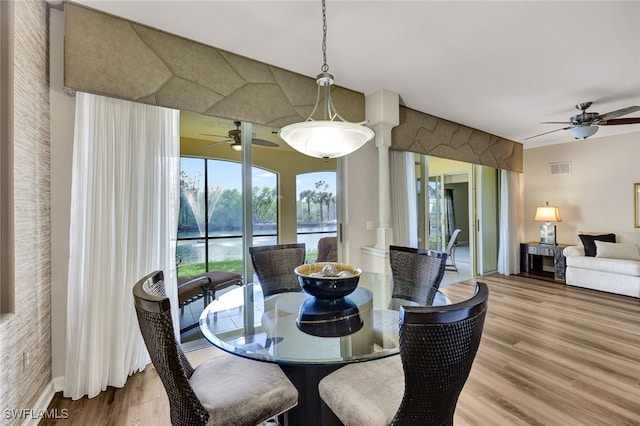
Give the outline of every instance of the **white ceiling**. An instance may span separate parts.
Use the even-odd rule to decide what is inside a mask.
[[[640,103],[640,1],[382,1],[327,0],[327,62],[337,84],[367,94],[383,88],[399,93],[402,103],[408,107],[526,144],[524,148],[573,141],[568,131],[561,131],[527,141],[525,138],[565,126],[539,123],[543,121],[566,121],[578,112],[573,105],[587,101],[595,102],[588,112],[604,113]],[[178,35],[306,75],[316,77],[322,64],[322,20],[320,0],[261,1],[152,1],[76,0],[76,2]],[[640,132],[640,124],[601,127],[591,139],[621,133]],[[627,117],[640,117],[639,111]]]

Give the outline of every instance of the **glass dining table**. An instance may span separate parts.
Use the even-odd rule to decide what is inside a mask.
[[[231,354],[259,361],[277,363],[297,388],[299,392],[299,404],[289,414],[289,424],[317,425],[330,423],[321,418],[321,403],[318,393],[317,384],[324,376],[348,363],[366,361],[399,354],[399,308],[403,305],[417,305],[410,301],[392,298],[392,284],[390,275],[367,272],[363,272],[354,292],[343,298],[332,300],[320,300],[302,291],[281,293],[264,297],[259,282],[253,282],[229,291],[210,303],[201,314],[199,322],[202,334],[211,344]],[[434,306],[450,304],[449,298],[434,288],[428,299]]]

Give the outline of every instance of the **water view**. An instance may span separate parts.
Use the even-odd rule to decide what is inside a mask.
[[[176,256],[180,263],[179,276],[190,276],[204,271],[208,259],[209,270],[215,269],[242,272],[242,219],[241,164],[229,161],[184,157],[181,162],[181,190],[178,226],[178,240]],[[336,212],[336,173],[332,171],[299,174],[296,181],[297,243],[305,243],[308,261],[314,261],[319,238],[337,235]],[[252,166],[252,192],[251,197],[254,233],[252,246],[277,244],[278,186],[278,174]]]
[[[210,261],[219,261],[240,260],[242,257],[242,236],[239,234],[231,236],[227,234],[219,233],[213,233],[208,240],[208,252]],[[182,264],[205,263],[205,239],[199,239],[195,240],[179,240],[176,253]],[[326,236],[336,236],[336,227],[335,223],[311,227],[299,228],[297,242],[300,243],[305,243],[307,252],[315,253],[319,239]],[[277,238],[275,230],[271,235],[254,235],[252,245],[257,246],[277,244]],[[307,259],[311,261],[315,259]]]

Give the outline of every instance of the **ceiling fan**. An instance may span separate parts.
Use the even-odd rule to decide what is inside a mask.
[[[540,124],[568,124],[568,126],[526,138],[524,140],[530,139],[551,133],[563,130],[570,130],[571,134],[577,139],[585,139],[591,136],[597,132],[598,126],[611,125],[636,124],[640,122],[640,118],[617,118],[640,110],[640,106],[632,106],[602,114],[586,111],[592,104],[592,102],[585,102],[575,105],[575,108],[582,112],[571,117],[569,122],[544,122]]]
[[[225,143],[231,142],[230,147],[235,151],[242,151],[240,121],[234,121],[235,129],[229,131],[227,136],[211,134],[201,134],[205,136],[224,137],[229,138],[222,141],[215,142],[205,145],[205,147],[209,147]],[[270,147],[274,148],[280,146],[273,142],[255,138],[256,134],[254,132],[252,135],[252,144],[266,147]]]

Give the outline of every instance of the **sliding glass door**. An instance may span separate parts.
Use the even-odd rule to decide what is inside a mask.
[[[499,231],[499,219],[498,215],[499,209],[498,170],[492,167],[474,165],[474,177],[476,185],[475,201],[475,220],[476,230],[475,235],[476,257],[475,262],[477,275],[482,275],[498,271],[497,270]]]
[[[189,277],[213,270],[222,270],[243,273],[242,220],[243,214],[242,167],[241,163],[225,160],[183,157],[181,161],[181,186],[180,209],[178,228],[178,241],[176,255],[179,262],[179,277]],[[251,167],[252,193],[248,195],[246,202],[252,202],[253,218],[253,245],[277,244],[277,174],[257,167]]]

